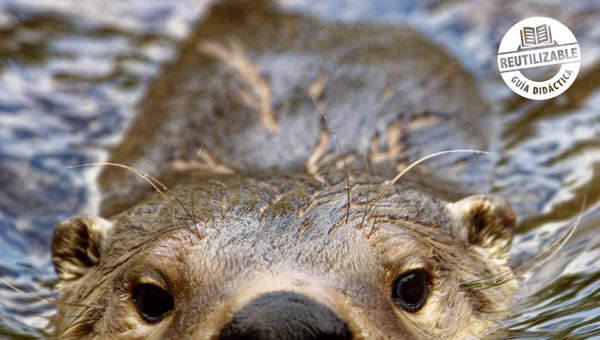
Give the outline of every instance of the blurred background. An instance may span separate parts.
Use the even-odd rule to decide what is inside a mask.
[[[580,216],[582,220],[572,240],[546,265],[526,277],[514,311],[491,338],[583,339],[600,338],[600,133],[600,2],[596,0],[462,1],[333,0],[329,1],[283,0],[273,2],[284,12],[292,12],[334,24],[382,24],[410,26],[470,72],[472,83],[493,106],[494,115],[492,151],[497,155],[494,159],[492,192],[507,197],[519,213],[519,229],[511,255],[516,264],[537,253],[541,248]],[[68,168],[74,164],[107,161],[110,148],[118,144],[135,116],[149,86],[184,49],[196,26],[204,21],[213,2],[196,0],[130,1],[85,0],[0,0],[0,278],[29,293],[25,296],[0,283],[0,338],[36,338],[52,332],[48,320],[55,307],[37,300],[34,296],[55,297],[52,288],[55,278],[49,254],[51,236],[56,222],[80,213],[99,213],[100,194],[96,184],[99,168]],[[514,23],[531,16],[545,16],[557,19],[572,30],[582,49],[582,66],[575,84],[561,96],[547,101],[530,101],[514,95],[502,81],[496,66],[496,51],[502,36]],[[425,88],[414,88],[415,95],[423,95]],[[542,68],[537,76],[545,78]]]

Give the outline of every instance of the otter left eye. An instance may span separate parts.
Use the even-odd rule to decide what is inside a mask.
[[[153,324],[161,321],[168,312],[174,308],[174,304],[173,297],[168,292],[157,286],[150,284],[142,284],[134,288],[132,298],[140,316],[146,321]]]
[[[392,290],[392,296],[396,304],[398,305],[407,312],[413,313],[419,311],[425,304],[430,293],[432,284],[431,275],[425,270],[418,269],[403,274],[395,280]]]

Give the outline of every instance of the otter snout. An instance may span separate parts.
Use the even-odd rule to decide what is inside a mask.
[[[353,338],[352,333],[346,323],[337,316],[327,307],[303,295],[290,292],[276,292],[264,294],[253,300],[236,313],[230,322],[222,330],[218,340],[349,340]]]

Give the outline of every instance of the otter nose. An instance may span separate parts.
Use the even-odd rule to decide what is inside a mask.
[[[222,330],[219,340],[335,340],[352,340],[352,334],[345,322],[339,319],[330,309],[303,295],[290,292],[275,292],[262,295],[242,308]]]

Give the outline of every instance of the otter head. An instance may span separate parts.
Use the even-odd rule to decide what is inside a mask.
[[[58,338],[205,339],[223,340],[242,339],[386,339],[459,338],[483,335],[507,309],[514,287],[512,282],[484,290],[471,290],[462,283],[484,279],[508,270],[506,255],[512,239],[515,216],[504,200],[490,196],[472,196],[456,202],[445,202],[418,191],[400,187],[393,189],[374,205],[376,186],[360,184],[352,186],[349,209],[345,188],[336,186],[320,188],[306,179],[263,180],[232,178],[181,186],[166,197],[157,195],[108,221],[97,217],[78,217],[58,225],[53,240],[53,259],[60,281],[60,306],[56,319]]]

